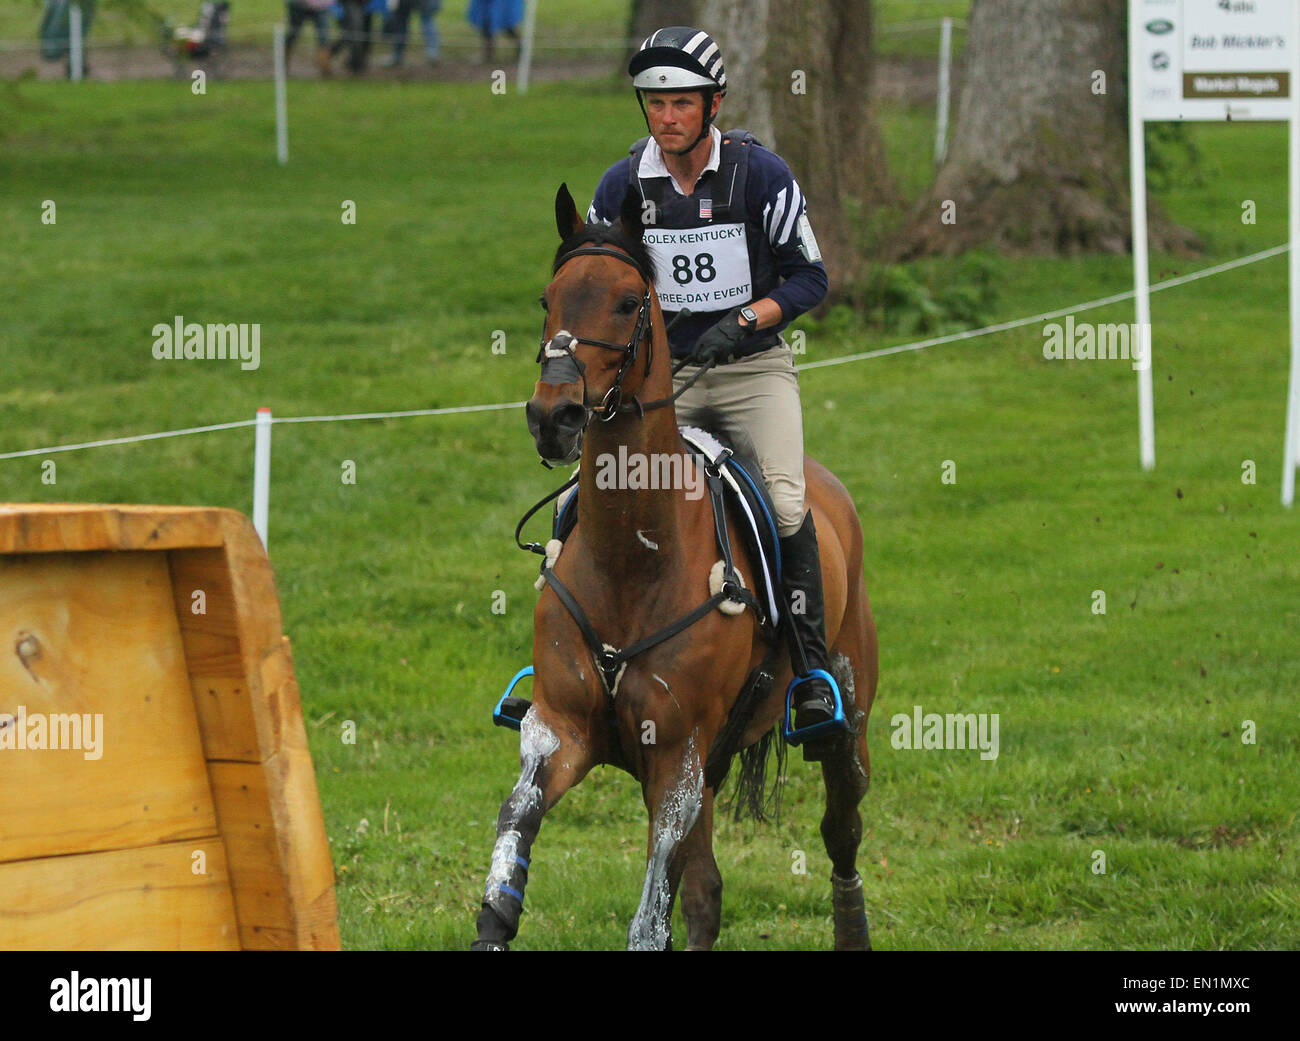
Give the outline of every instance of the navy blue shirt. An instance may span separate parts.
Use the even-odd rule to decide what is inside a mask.
[[[743,209],[745,237],[752,250],[765,252],[771,262],[759,266],[772,272],[770,287],[757,271],[750,298],[701,301],[686,293],[674,293],[673,275],[683,275],[683,270],[665,271],[662,259],[656,272],[656,287],[660,292],[660,302],[669,321],[683,305],[693,312],[670,333],[672,352],[677,358],[691,354],[700,335],[733,308],[768,295],[782,307],[782,322],[751,337],[755,349],[767,348],[793,319],[818,305],[825,297],[829,282],[807,216],[805,199],[787,164],[778,154],[755,142],[750,148]],[[587,221],[616,222],[629,184],[631,161],[626,156],[608,169],[598,185]],[[666,170],[657,144],[649,140],[638,168],[644,195],[682,198]],[[715,195],[713,183],[721,150],[721,134],[716,127],[710,129],[714,144],[709,168],[702,173],[693,193],[707,207]],[[687,223],[659,217],[658,228],[709,228],[711,219],[706,215]],[[685,257],[673,257],[673,264],[689,264]],[[724,186],[718,185],[718,194],[727,194]],[[674,306],[672,300],[684,301]]]

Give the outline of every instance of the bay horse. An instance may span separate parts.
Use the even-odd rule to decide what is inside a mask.
[[[534,610],[533,703],[520,723],[522,774],[499,812],[496,842],[473,948],[504,950],[516,935],[533,845],[544,814],[596,764],[618,765],[640,781],[649,818],[647,866],[641,900],[628,928],[628,949],[671,949],[671,910],[680,886],[689,949],[711,949],[720,932],[722,880],[711,848],[715,791],[706,781],[706,764],[741,690],[765,660],[776,660],[775,677],[733,745],[754,747],[785,714],[785,689],[792,676],[788,652],[770,656],[774,643],[752,609],[733,615],[711,610],[650,648],[635,646],[701,608],[718,552],[711,501],[678,488],[602,487],[596,477],[597,459],[685,455],[675,418],[669,348],[638,202],[630,192],[617,223],[586,225],[563,184],[555,199],[560,244],[544,299],[543,372],[525,412],[540,456],[549,466],[571,463],[581,455],[576,525],[552,567],[557,582],[546,585]],[[806,502],[813,511],[822,564],[827,643],[850,725],[818,743],[827,803],[820,830],[831,862],[835,949],[870,949],[861,883],[855,864],[862,831],[858,805],[870,781],[865,723],[878,685],[877,640],[863,575],[862,534],[854,503],[843,485],[824,466],[806,458]],[[742,577],[755,575],[754,560],[738,539],[733,557]],[[555,585],[569,591],[579,610],[565,604]],[[593,639],[600,639],[608,655],[593,653]],[[633,652],[619,661],[615,647]]]

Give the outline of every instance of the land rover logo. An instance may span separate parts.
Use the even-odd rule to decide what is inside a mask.
[[[1157,19],[1147,23],[1146,28],[1148,32],[1157,35],[1163,35],[1171,32],[1174,28],[1174,24],[1166,19]]]

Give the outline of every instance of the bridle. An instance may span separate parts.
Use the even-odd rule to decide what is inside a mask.
[[[542,381],[550,383],[581,382],[583,387],[583,406],[586,412],[584,431],[594,413],[599,413],[603,422],[608,422],[621,412],[636,411],[639,416],[644,414],[644,406],[633,396],[629,405],[623,402],[622,381],[635,363],[641,342],[650,339],[645,362],[645,377],[649,376],[653,355],[653,339],[651,326],[651,283],[648,274],[637,260],[629,254],[600,246],[579,247],[562,256],[555,266],[556,273],[570,260],[579,256],[605,256],[615,258],[635,268],[645,283],[633,333],[627,343],[621,344],[576,335],[563,329],[548,340],[543,333],[537,359],[542,365]],[[585,365],[577,356],[574,349],[577,344],[585,344],[623,353],[623,359],[613,382],[599,406],[587,406]],[[579,379],[572,379],[575,372]]]
[[[600,246],[583,246],[561,256],[553,269],[556,273],[571,259],[581,256],[608,256],[632,266],[643,279],[644,288],[635,326],[627,343],[621,344],[576,335],[563,329],[548,340],[545,336],[545,323],[537,357],[542,366],[542,382],[556,384],[582,382],[582,403],[585,413],[583,431],[589,425],[593,414],[599,414],[602,422],[609,422],[621,413],[635,413],[643,419],[645,412],[670,405],[711,367],[706,363],[695,376],[669,397],[644,404],[633,394],[628,402],[623,400],[622,381],[635,363],[641,343],[649,341],[645,356],[645,378],[649,377],[653,356],[653,338],[651,324],[651,279],[644,266],[628,253]],[[584,363],[576,356],[575,347],[580,343],[622,353],[623,359],[613,382],[599,405],[588,406]],[[681,360],[673,369],[673,375],[690,362],[690,358]],[[680,311],[674,322],[688,315],[690,311]]]

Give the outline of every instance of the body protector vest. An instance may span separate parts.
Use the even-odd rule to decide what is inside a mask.
[[[747,212],[746,189],[751,145],[762,144],[747,130],[737,129],[722,134],[719,169],[704,174],[692,195],[683,197],[666,177],[640,179],[638,169],[649,138],[641,138],[629,149],[629,181],[640,191],[645,228],[644,241],[655,262],[657,295],[666,319],[670,322],[683,308],[692,312],[673,329],[670,340],[673,357],[689,356],[699,336],[732,309],[765,297],[780,283],[777,261],[757,215]],[[753,354],[779,343],[779,333],[773,329],[759,331],[742,342],[736,358]]]

